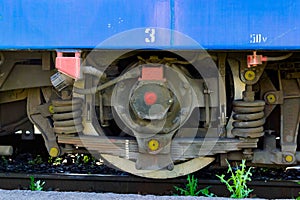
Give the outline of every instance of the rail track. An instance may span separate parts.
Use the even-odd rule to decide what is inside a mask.
[[[182,178],[163,180],[156,180],[148,179],[132,176],[99,175],[73,174],[29,174],[7,173],[0,173],[0,189],[27,189],[30,182],[30,176],[34,176],[36,180],[41,180],[45,181],[45,190],[70,191],[79,191],[102,192],[124,193],[143,194],[166,195],[172,195],[174,191],[173,186],[184,186],[186,179]],[[296,181],[253,181],[248,184],[250,188],[254,190],[252,193],[254,198],[255,197],[271,199],[276,198],[294,198],[299,196],[300,186]],[[229,194],[224,185],[217,180],[199,180],[199,188],[203,188],[211,185],[210,191],[219,196],[224,196],[228,198]]]

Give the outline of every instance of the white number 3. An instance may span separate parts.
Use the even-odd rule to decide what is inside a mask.
[[[147,35],[145,38],[145,42],[148,43],[154,43],[155,41],[155,29],[153,28],[147,28],[146,27],[145,32]]]

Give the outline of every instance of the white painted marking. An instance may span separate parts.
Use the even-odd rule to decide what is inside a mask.
[[[250,41],[248,41],[252,44],[256,44],[265,43],[268,39],[268,37],[264,36],[260,33],[255,34],[257,33],[253,34],[250,34]]]
[[[153,28],[147,28],[146,27],[145,32],[147,35],[147,37],[145,37],[145,42],[148,43],[154,43],[156,39],[156,35],[154,34],[156,34],[156,30]]]

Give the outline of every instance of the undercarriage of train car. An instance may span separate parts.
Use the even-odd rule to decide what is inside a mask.
[[[54,157],[67,153],[86,149],[95,156],[99,156],[113,166],[136,175],[152,178],[171,178],[194,172],[213,162],[223,165],[226,159],[231,161],[245,159],[252,165],[277,165],[284,166],[297,165],[300,161],[299,147],[300,91],[300,53],[296,52],[208,52],[202,51],[173,51],[151,50],[121,51],[96,50],[77,52],[50,52],[26,51],[16,52],[12,51],[0,52],[0,92],[0,136],[12,135],[18,132],[25,138],[33,138],[35,132],[32,124],[40,131],[45,141],[45,145],[50,155]],[[0,140],[0,153],[4,155],[11,154],[14,148],[5,141]]]

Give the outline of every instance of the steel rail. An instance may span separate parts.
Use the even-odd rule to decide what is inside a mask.
[[[45,190],[67,191],[96,192],[103,192],[141,194],[166,195],[172,195],[174,191],[174,186],[184,187],[187,179],[181,178],[162,180],[147,179],[133,176],[98,175],[92,174],[93,175],[81,174],[29,174],[7,173],[0,173],[0,189],[28,189],[30,182],[30,176],[33,176],[37,180],[45,181]],[[295,198],[299,196],[300,186],[296,181],[253,181],[248,183],[249,188],[253,189],[252,196],[253,197],[272,199],[285,198]],[[198,182],[199,188],[204,188],[210,185],[210,191],[218,196],[229,197],[230,195],[225,186],[218,180],[199,180]]]

